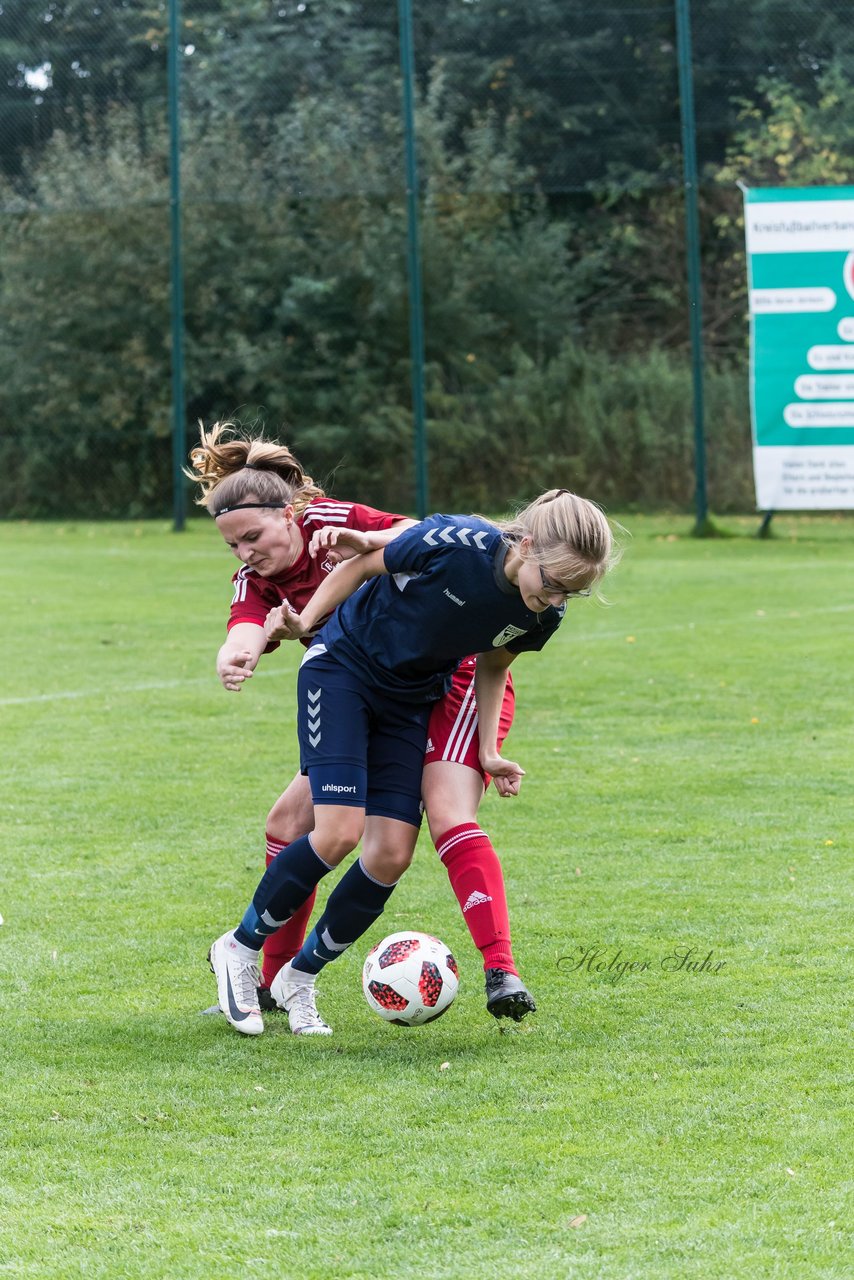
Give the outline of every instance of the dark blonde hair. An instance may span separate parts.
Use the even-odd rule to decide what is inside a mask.
[[[261,438],[242,435],[232,422],[217,422],[208,430],[200,423],[200,444],[189,453],[191,468],[185,468],[185,474],[200,485],[201,493],[196,502],[206,508],[214,518],[223,511],[252,499],[275,506],[292,504],[299,515],[313,499],[326,497],[325,493],[306,472],[287,446]]]
[[[586,586],[594,587],[616,563],[620,555],[608,520],[598,505],[565,489],[552,489],[545,492],[510,519],[496,522],[508,540],[517,546],[526,537],[530,539],[530,551],[521,553],[527,558],[536,559],[554,579],[560,582],[584,582]]]

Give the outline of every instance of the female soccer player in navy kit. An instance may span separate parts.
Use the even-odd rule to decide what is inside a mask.
[[[363,853],[331,892],[324,911],[299,953],[276,976],[270,993],[282,1009],[303,998],[322,968],[359,938],[381,914],[395,884],[411,860],[420,823],[421,774],[431,704],[445,695],[461,659],[475,652],[481,768],[494,776],[500,794],[516,794],[524,770],[501,756],[496,742],[507,669],[518,652],[541,649],[560,624],[568,597],[589,593],[613,562],[613,543],[609,524],[597,506],[565,490],[549,490],[508,523],[497,525],[477,517],[433,516],[398,535],[386,547],[345,562],[327,578],[300,614],[285,603],[270,611],[268,636],[297,639],[313,635],[319,622],[340,606],[309,645],[298,676],[298,726],[302,771],[308,775],[314,808],[314,830],[286,847],[269,866],[240,925],[214,942],[209,958],[217,978],[219,1003],[230,1023],[247,1035],[264,1031],[254,979],[262,942],[298,909],[321,879],[363,841]]]
[[[301,609],[341,556],[378,549],[413,521],[364,506],[328,499],[285,446],[266,440],[234,435],[229,424],[218,424],[209,431],[203,429],[188,474],[202,485],[201,503],[212,513],[225,540],[243,564],[235,576],[227,639],[217,655],[217,672],[226,690],[238,691],[250,676],[262,653],[279,644],[268,641],[263,627],[270,609],[284,600]],[[509,917],[502,868],[490,839],[477,823],[477,810],[490,779],[478,760],[477,708],[474,697],[474,657],[465,658],[446,696],[433,706],[421,790],[430,830],[473,940],[482,953],[487,985],[487,1010],[495,1016],[519,1019],[536,1007],[519,976],[512,952]],[[313,828],[313,812],[308,779],[297,773],[267,817],[267,865],[289,843]],[[264,941],[262,1007],[275,1008],[267,990],[280,969],[300,950],[316,895],[313,890],[290,918]],[[327,1034],[329,1029],[316,1012],[313,989],[305,988],[287,1008],[291,1029],[300,1034]],[[499,745],[509,730],[515,708],[512,682],[508,676],[500,713]]]

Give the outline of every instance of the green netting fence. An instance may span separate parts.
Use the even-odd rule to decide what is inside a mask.
[[[570,485],[611,505],[691,507],[695,470],[681,102],[674,1],[593,5],[572,0],[413,0],[414,97],[423,310],[426,459],[432,507],[496,510],[553,482]],[[180,421],[190,444],[197,420],[230,419],[288,440],[310,471],[338,492],[401,510],[417,508],[407,249],[407,188],[397,5],[384,0],[182,0],[175,53],[180,87],[182,322]],[[169,516],[173,509],[175,248],[170,213],[169,4],[162,0],[2,0],[0,10],[0,510],[3,517]],[[753,506],[747,385],[746,287],[738,179],[756,186],[854,182],[854,36],[849,5],[693,0],[690,66],[695,96],[708,486],[715,511]]]

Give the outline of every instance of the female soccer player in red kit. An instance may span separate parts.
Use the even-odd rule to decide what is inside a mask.
[[[359,504],[328,499],[284,445],[229,434],[228,424],[219,424],[201,433],[200,445],[191,452],[192,476],[202,487],[201,503],[211,512],[226,542],[243,566],[235,575],[227,638],[217,656],[217,673],[225,689],[238,692],[263,654],[279,646],[267,642],[264,626],[269,610],[286,602],[300,612],[341,557],[378,549],[415,522]],[[518,975],[512,953],[508,910],[502,868],[492,843],[476,821],[478,807],[490,780],[478,761],[477,711],[474,696],[475,658],[464,660],[447,695],[435,707],[430,718],[422,793],[431,836],[446,869],[473,940],[483,956],[489,1013],[519,1020],[536,1006]],[[313,811],[308,780],[298,773],[272,808],[267,820],[267,865],[286,846],[312,828]],[[313,891],[287,922],[265,941],[261,998],[265,1009],[271,1007],[266,991],[278,972],[301,948],[316,895]],[[288,1011],[292,1031],[302,1034],[328,1034],[329,1029],[316,1012],[312,989]],[[514,718],[513,684],[508,677],[500,721],[499,747]],[[495,780],[500,794],[514,794],[518,787]]]
[[[300,952],[276,975],[269,994],[288,1012],[328,965],[355,943],[378,919],[412,858],[421,820],[424,759],[431,706],[447,693],[464,656],[475,652],[481,766],[492,773],[504,795],[516,792],[525,770],[500,752],[497,738],[508,667],[520,653],[539,652],[560,627],[569,598],[589,595],[617,559],[611,527],[599,506],[564,489],[550,489],[506,522],[491,522],[479,516],[435,514],[399,534],[381,549],[350,559],[324,581],[300,615],[285,602],[270,611],[265,630],[270,639],[312,639],[297,675],[298,734],[301,770],[309,776],[314,808],[314,828],[278,855],[260,881],[239,923],[213,942],[208,956],[217,981],[218,1002],[228,1021],[241,1034],[258,1035],[264,1030],[254,979],[263,942],[302,903],[312,889],[362,843],[362,852],[337,882]]]

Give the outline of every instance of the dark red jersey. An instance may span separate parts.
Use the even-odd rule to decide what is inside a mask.
[[[241,567],[233,577],[234,591],[227,629],[239,623],[253,623],[263,627],[269,610],[286,600],[298,612],[302,611],[333,566],[325,557],[310,558],[307,548],[313,533],[324,526],[346,527],[365,532],[386,529],[407,517],[380,511],[365,505],[323,498],[312,501],[295,521],[303,536],[303,549],[298,559],[281,574],[272,578],[264,577],[247,566]],[[267,652],[278,647],[278,641],[267,645]]]

